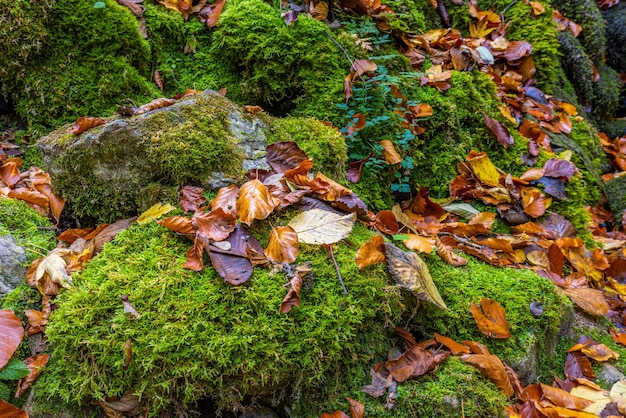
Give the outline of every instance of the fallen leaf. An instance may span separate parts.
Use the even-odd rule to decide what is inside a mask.
[[[238,186],[234,184],[226,187],[220,188],[215,198],[210,201],[210,206],[212,210],[214,210],[219,207],[225,212],[230,214],[236,218],[237,214],[236,204],[240,191]]]
[[[97,401],[98,403],[103,409],[108,418],[123,418],[129,416],[133,417],[136,416],[141,415],[142,410],[140,401],[138,396],[130,392],[126,392],[119,400],[113,401]]]
[[[407,239],[403,239],[404,245],[408,248],[415,251],[427,253],[431,253],[435,247],[435,241],[433,238],[412,234],[406,234]]]
[[[443,345],[450,350],[453,355],[458,355],[463,353],[468,354],[470,353],[470,349],[466,346],[455,341],[448,337],[446,337],[437,333],[434,333],[434,339],[438,342]]]
[[[543,397],[558,406],[565,408],[582,411],[583,410],[592,404],[592,402],[572,395],[564,390],[540,383],[539,384]]]
[[[480,307],[470,302],[470,311],[482,333],[490,337],[498,339],[505,339],[511,337],[510,329],[505,316],[505,310],[496,301],[486,298],[482,298],[480,302]]]
[[[494,187],[499,185],[500,174],[485,152],[478,152],[471,150],[466,159],[467,163],[469,164],[474,174],[479,181],[488,186]]]
[[[383,247],[384,239],[383,235],[376,235],[371,237],[369,241],[361,245],[356,254],[355,259],[357,266],[361,269],[370,265],[385,262],[384,245]]]
[[[617,407],[621,414],[626,414],[626,380],[621,380],[615,383],[614,383],[610,391],[610,397],[613,402]]]
[[[301,163],[309,159],[309,158],[298,146],[296,142],[292,141],[281,141],[283,142],[278,142],[268,145],[266,149],[267,151],[266,157],[269,164],[276,173],[282,173],[295,168]]]
[[[397,221],[396,217],[392,211],[386,210],[380,210],[376,215],[375,220],[376,226],[380,231],[390,235],[398,234],[400,227]]]
[[[363,418],[365,409],[365,405],[356,400],[349,398],[347,398],[348,401],[350,405],[350,410],[352,417],[353,418]]]
[[[157,223],[179,234],[188,236],[193,239],[196,232],[196,228],[193,224],[192,219],[182,216],[174,216],[157,221]]]
[[[136,221],[139,224],[144,224],[157,219],[169,212],[175,209],[175,207],[169,204],[156,203],[151,207],[139,216]]]
[[[507,128],[503,124],[497,120],[490,117],[485,114],[483,114],[484,123],[492,134],[494,135],[500,144],[507,148],[513,144],[514,140]]]
[[[583,354],[597,361],[601,362],[606,361],[612,358],[618,361],[619,357],[619,354],[603,344],[599,343],[592,339],[583,335],[574,346],[567,350],[567,352],[574,352],[579,351]]]
[[[402,162],[402,157],[398,154],[392,141],[388,140],[382,140],[378,142],[383,148],[382,154],[384,159],[387,164],[392,165],[398,164]]]
[[[245,105],[241,107],[249,113],[254,114],[258,114],[262,112],[263,112],[263,110],[260,106],[254,105]]]
[[[202,193],[204,188],[200,187],[187,185],[181,189],[180,194],[181,192],[180,204],[182,208],[184,213],[190,212],[195,212],[200,206],[206,202],[206,199]]]
[[[126,7],[130,10],[132,14],[138,18],[142,17],[144,13],[145,9],[145,8],[142,4],[143,0],[116,0],[118,4],[119,4]]]
[[[268,259],[275,263],[291,263],[295,261],[298,253],[298,236],[291,226],[284,227],[275,227],[270,231],[268,247],[264,250]]]
[[[461,359],[478,367],[505,395],[508,399],[515,393],[511,383],[503,363],[497,356],[489,354],[467,354],[461,356]]]
[[[601,316],[607,314],[610,308],[605,299],[602,291],[598,289],[586,288],[564,288],[563,291],[575,304],[586,312],[594,316]]]
[[[317,209],[314,209],[300,213],[296,216],[287,224],[297,233],[299,242],[310,244],[332,244],[347,238],[352,230],[356,216],[354,213],[342,215],[327,211]]]
[[[240,222],[250,225],[256,219],[264,219],[270,215],[274,209],[280,202],[278,199],[271,195],[265,185],[256,179],[246,182],[241,186],[239,196],[236,203],[236,208]]]
[[[437,362],[435,357],[428,351],[418,346],[413,346],[396,359],[385,362],[385,367],[397,382],[403,382],[409,378],[421,376],[428,373],[434,369],[441,361],[445,360],[446,356],[439,357],[439,361]]]
[[[26,335],[29,336],[42,332],[43,332],[47,323],[47,318],[44,318],[44,314],[42,311],[26,309],[24,312],[28,319],[28,323],[26,329]]]
[[[17,389],[15,394],[15,398],[21,397],[24,392],[32,385],[39,376],[43,370],[43,368],[47,363],[49,358],[49,354],[39,354],[26,358],[23,362],[28,368],[30,372],[28,376],[21,378],[18,382]]]
[[[547,206],[547,201],[545,195],[538,189],[530,187],[521,187],[521,199],[522,205],[525,213],[534,218],[538,218],[544,214],[546,210]]]
[[[387,388],[391,386],[393,382],[393,377],[388,371],[384,370],[386,372],[385,374],[381,373],[382,371],[382,361],[380,367],[376,367],[371,368],[370,373],[372,380],[371,384],[363,387],[362,390],[369,395],[374,397],[378,397],[382,396],[385,392]]]
[[[231,215],[227,213],[221,208],[218,208],[207,213],[196,212],[192,218],[192,222],[197,229],[196,235],[203,240],[210,239],[216,241],[224,241],[236,227],[236,219]]]
[[[131,304],[127,295],[121,295],[121,301],[122,299],[124,309],[123,310],[124,314],[131,314],[129,315],[136,319],[140,319],[140,315],[136,309]]]
[[[1,399],[0,400],[0,416],[10,418],[29,418],[28,413],[21,409],[16,407],[9,403]]]
[[[467,265],[468,263],[467,259],[464,258],[455,253],[452,249],[443,243],[438,236],[435,236],[435,245],[437,250],[437,254],[445,261],[449,264],[455,266],[460,266]]]
[[[324,21],[327,17],[328,13],[328,4],[324,1],[318,1],[313,8],[310,9],[309,13],[313,19],[320,21]]]
[[[132,339],[128,338],[124,345],[124,362],[122,366],[124,369],[128,367],[131,361],[132,355]]]
[[[404,342],[407,348],[407,349],[418,345],[412,333],[409,331],[399,326],[396,326],[395,329],[396,332],[401,338]]]
[[[94,255],[100,252],[105,244],[113,240],[118,233],[124,230],[129,228],[132,223],[136,220],[136,216],[132,218],[125,219],[123,220],[119,220],[107,226],[98,232],[98,234],[93,237],[95,247],[94,250]]]
[[[565,376],[571,378],[583,377],[591,379],[595,379],[595,374],[592,368],[592,365],[588,357],[584,356],[579,352],[571,352],[567,354],[564,371]]]
[[[9,309],[0,310],[0,369],[2,369],[9,361],[22,340],[24,333],[20,319]]]
[[[566,180],[570,180],[574,174],[579,172],[578,168],[571,162],[569,161],[557,158],[554,158],[547,160],[543,167],[545,176],[558,178],[561,177]]]
[[[18,159],[10,159],[5,161],[0,168],[0,178],[10,189],[21,180],[19,168],[21,165],[21,159],[17,158]]]
[[[205,7],[198,13],[201,21],[205,23],[208,28],[212,28],[216,26],[226,1],[227,0],[215,0],[212,4]]]
[[[73,125],[70,132],[74,135],[77,135],[92,128],[102,125],[106,124],[106,121],[100,118],[88,117],[84,116],[79,118]]]
[[[39,264],[35,273],[35,281],[40,291],[44,294],[43,290],[45,286],[45,282],[48,278],[53,282],[65,288],[71,288],[71,279],[66,270],[68,262],[67,257],[71,250],[60,248],[58,248],[50,252],[43,258]]]
[[[424,261],[414,252],[404,252],[392,243],[385,242],[384,244],[389,272],[394,279],[397,285],[409,291],[418,298],[431,303],[443,309],[448,309],[445,303],[441,297],[435,285]]]
[[[306,264],[296,267],[295,272],[292,279],[290,280],[289,285],[290,287],[288,292],[281,303],[280,313],[287,313],[295,306],[300,306],[300,293],[303,279],[312,269]]]
[[[342,411],[338,410],[335,411],[331,413],[323,413],[321,417],[322,418],[350,418],[349,416]]]

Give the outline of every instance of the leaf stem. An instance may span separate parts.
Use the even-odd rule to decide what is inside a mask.
[[[328,245],[329,252],[337,272],[340,283],[343,290],[344,295],[347,295],[348,293],[342,278],[339,267],[334,256],[332,245]]]

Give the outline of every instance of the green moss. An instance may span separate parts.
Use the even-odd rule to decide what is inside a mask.
[[[435,331],[458,341],[465,340],[478,341],[488,346],[491,352],[512,366],[518,373],[521,379],[528,383],[536,378],[535,372],[540,365],[551,365],[561,326],[566,327],[572,316],[573,311],[571,303],[562,293],[557,291],[552,283],[529,270],[495,267],[468,257],[468,265],[458,268],[451,267],[438,257],[428,256],[426,260],[434,280],[449,310],[445,311],[423,304],[416,313],[411,330],[417,333],[418,340],[430,338]],[[494,340],[483,335],[479,330],[469,310],[468,302],[478,304],[481,298],[493,299],[503,306],[513,337],[505,340]],[[532,301],[543,305],[543,314],[538,317],[532,315],[529,308]]]
[[[622,73],[626,73],[626,4],[621,2],[616,5],[602,12],[604,18],[606,23],[606,38],[607,42],[606,55],[606,63],[617,71]]]
[[[33,47],[25,46],[28,50],[27,59],[20,58],[22,52],[20,44],[12,44],[13,36],[1,38],[0,44],[6,52],[7,61],[12,62],[9,73],[4,75],[0,71],[0,83],[15,103],[18,114],[30,124],[41,124],[48,127],[70,122],[81,116],[110,114],[123,99],[130,98],[140,102],[145,102],[158,95],[158,90],[143,77],[149,70],[150,49],[148,44],[139,34],[137,21],[127,9],[110,0],[105,0],[105,8],[95,9],[93,3],[76,0],[58,0],[40,4],[5,2],[0,9],[9,11],[10,16],[19,15],[15,25],[9,27],[9,32],[18,31],[20,39],[29,39],[25,31],[32,36],[37,33],[32,42]]]
[[[267,270],[257,269],[249,282],[241,286],[226,285],[210,266],[199,274],[181,268],[189,243],[154,223],[125,230],[74,279],[75,287],[61,295],[47,331],[51,346],[51,359],[46,373],[38,382],[38,389],[47,396],[58,397],[70,402],[88,402],[93,398],[120,395],[131,389],[139,395],[152,416],[167,409],[173,399],[186,406],[205,396],[213,397],[223,409],[236,407],[247,395],[258,394],[256,401],[274,404],[282,401],[297,404],[297,393],[309,394],[336,385],[344,374],[365,376],[371,364],[386,355],[388,335],[403,309],[398,293],[380,266],[361,274],[353,261],[355,250],[341,245],[335,252],[349,295],[343,296],[333,264],[328,262],[324,250],[318,247],[302,245],[298,261],[312,260],[314,276],[311,285],[303,287],[301,306],[284,315],[278,312],[288,279],[281,274],[270,275]],[[141,316],[139,320],[129,319],[123,312],[120,294],[126,294]],[[357,225],[351,237],[355,247],[369,239],[372,233]],[[129,367],[124,370],[124,344],[130,337],[134,354]],[[276,216],[253,229],[268,234],[269,225],[287,222]],[[326,404],[319,403],[309,413],[320,415]]]
[[[286,118],[273,118],[269,120],[269,128],[267,132],[267,144],[282,141],[295,141],[299,146],[314,162],[315,168],[324,174],[336,179],[343,179],[347,157],[347,148],[344,139],[338,130],[327,126],[314,118],[302,118],[288,117]]]
[[[591,60],[597,65],[601,64],[604,60],[604,56],[606,51],[606,25],[598,6],[596,2],[592,0],[555,0],[554,5],[563,15],[582,26],[583,30],[579,36],[580,41]]]
[[[609,204],[610,207],[615,216],[619,219],[622,215],[626,207],[626,176],[617,177],[606,183],[605,187]]]
[[[44,255],[56,246],[55,234],[51,228],[51,222],[40,215],[23,201],[0,197],[0,235],[12,235],[16,240],[18,245],[24,247],[27,259],[29,263],[35,259]]]

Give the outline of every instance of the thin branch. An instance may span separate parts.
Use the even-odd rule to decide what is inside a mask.
[[[348,293],[342,278],[339,267],[334,256],[332,245],[327,246],[328,249],[331,257],[337,272],[340,283],[343,290],[344,295],[347,295]]]

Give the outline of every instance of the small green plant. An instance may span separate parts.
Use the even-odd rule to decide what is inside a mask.
[[[12,392],[13,392],[9,386],[7,381],[15,381],[25,377],[29,374],[29,369],[23,362],[13,357],[0,371],[0,399],[7,401],[10,401]]]
[[[383,156],[383,147],[379,141],[390,140],[402,158],[398,168],[393,171],[394,178],[391,187],[392,192],[406,193],[410,192],[409,178],[410,172],[414,167],[413,157],[409,155],[409,150],[416,147],[410,145],[416,140],[415,127],[417,120],[406,116],[411,114],[410,108],[419,104],[405,99],[400,89],[404,77],[414,78],[420,74],[414,73],[403,73],[392,76],[385,65],[377,63],[378,67],[374,76],[357,78],[352,89],[353,95],[347,103],[336,105],[346,112],[345,117],[349,121],[347,125],[342,131],[347,140],[349,158],[354,161],[368,159],[364,166],[377,176],[390,169]],[[385,61],[396,56],[387,56],[371,57],[370,59],[378,61]],[[358,126],[364,118],[365,122],[365,127]]]

